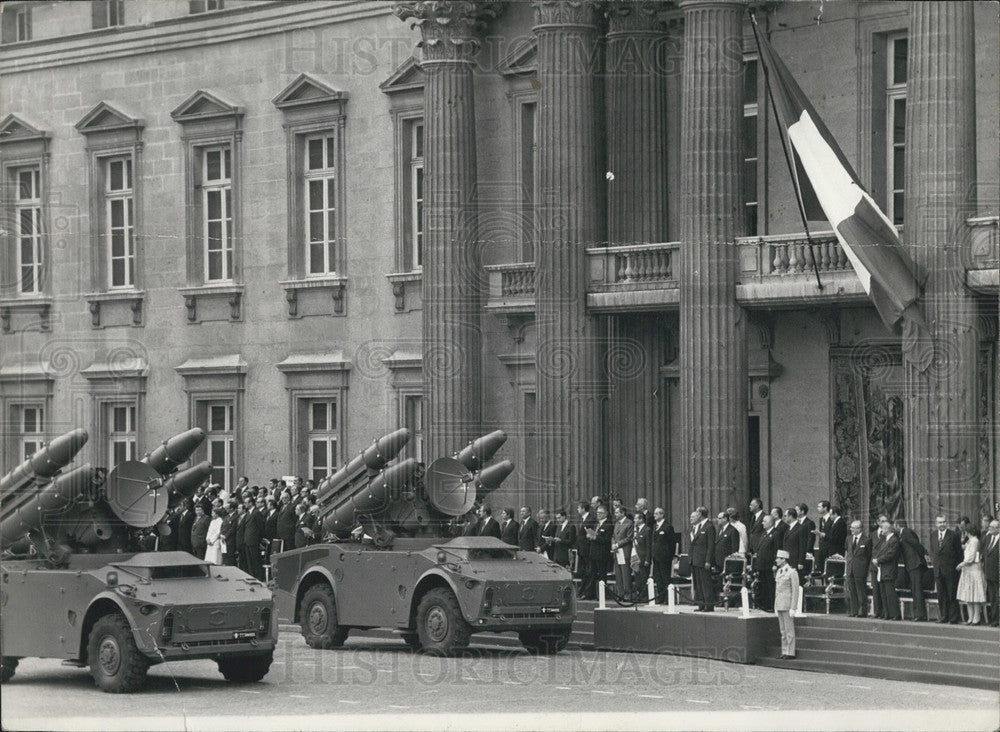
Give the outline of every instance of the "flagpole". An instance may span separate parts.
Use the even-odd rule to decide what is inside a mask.
[[[755,14],[751,9],[749,13],[765,79],[765,84],[772,111],[779,126],[779,136],[795,193],[801,219],[808,244],[809,255],[817,283],[818,289],[823,290],[823,285],[820,279],[810,231],[801,191],[801,187],[790,154],[785,134],[785,127],[779,118],[770,82],[770,76],[767,64],[763,62],[764,55],[761,48],[758,25],[756,19]]]

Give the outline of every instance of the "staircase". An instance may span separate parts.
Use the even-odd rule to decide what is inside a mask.
[[[569,644],[569,648],[593,649],[594,613],[597,602],[577,600],[577,614],[573,624],[573,630]],[[517,649],[522,648],[516,632],[498,633],[477,633],[472,635],[470,648],[495,647]],[[349,638],[360,638],[390,640],[394,639],[403,642],[397,631],[389,629],[372,629],[370,630],[352,630]],[[298,625],[282,624],[280,630],[290,632],[299,632]]]
[[[885,621],[874,619],[858,619],[829,615],[812,615],[796,619],[796,659],[780,660],[779,638],[769,648],[767,657],[758,659],[757,664],[765,666],[899,680],[915,681],[996,690],[1000,684],[1000,629],[986,626],[944,625],[934,622]]]

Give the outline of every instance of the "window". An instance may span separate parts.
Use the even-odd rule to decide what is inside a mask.
[[[744,217],[744,236],[757,236],[759,231],[758,174],[759,170],[758,129],[759,114],[758,103],[758,59],[749,57],[743,61],[743,119],[742,123],[743,163],[743,195]]]
[[[212,481],[228,490],[235,485],[235,435],[233,402],[210,402],[206,405],[207,427],[206,431],[207,459],[213,464]]]
[[[135,247],[133,179],[132,160],[130,156],[109,158],[104,161],[105,195],[105,220],[107,248],[109,258],[110,288],[133,288],[135,284]]]
[[[515,93],[515,164],[518,183],[519,223],[518,227],[519,261],[530,262],[534,260],[535,235],[536,229],[534,219],[537,185],[537,108],[536,93],[532,91]]]
[[[189,14],[195,14],[219,10],[223,9],[224,5],[224,0],[190,0],[189,5]]]
[[[2,39],[4,43],[13,43],[31,40],[31,10],[28,4],[15,5],[11,3],[5,7],[0,15],[2,19]]]
[[[44,411],[41,405],[26,405],[19,408],[19,422],[20,438],[19,461],[26,460],[44,446]]]
[[[316,484],[334,471],[339,462],[339,439],[337,400],[314,400],[309,403],[309,425],[307,438],[309,447],[309,474]]]
[[[406,213],[407,243],[408,247],[407,262],[412,270],[422,268],[423,237],[424,231],[423,207],[424,201],[424,126],[422,118],[407,121],[406,168],[408,172],[407,202]]]
[[[106,424],[108,429],[108,469],[125,461],[137,459],[137,407],[133,404],[107,404]]]
[[[202,151],[202,172],[201,187],[202,191],[203,231],[205,250],[205,282],[227,282],[233,280],[233,255],[232,180],[231,151],[228,146],[206,147]]]
[[[423,462],[423,442],[424,438],[423,423],[423,402],[422,395],[416,394],[405,394],[403,398],[403,408],[404,426],[411,432],[411,438],[406,447],[405,456]]]
[[[40,171],[39,167],[33,166],[15,170],[16,187],[15,216],[17,231],[17,266],[19,274],[19,292],[23,294],[34,294],[42,292],[42,212],[41,208],[42,202]]]
[[[306,138],[304,172],[306,192],[305,201],[306,206],[305,219],[307,274],[315,276],[336,273],[337,211],[336,147],[334,135],[330,134]]]
[[[92,14],[92,28],[97,29],[120,26],[124,25],[124,0],[93,0],[91,4]]]
[[[908,43],[905,35],[892,35],[887,38],[886,101],[886,148],[887,156],[886,167],[887,177],[886,190],[887,216],[896,225],[903,225],[904,207],[905,116],[906,109],[907,51]]]

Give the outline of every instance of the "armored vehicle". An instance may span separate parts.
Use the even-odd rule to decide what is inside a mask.
[[[0,480],[0,653],[3,683],[11,679],[22,657],[61,658],[66,666],[89,667],[96,684],[106,692],[133,692],[142,686],[149,666],[172,660],[213,659],[225,678],[234,682],[259,681],[269,672],[277,637],[277,621],[271,592],[261,582],[237,568],[212,565],[185,552],[138,552],[139,532],[155,527],[168,532],[164,519],[170,502],[189,497],[212,469],[208,462],[177,472],[205,437],[197,428],[171,438],[143,459],[119,464],[109,473],[86,464],[60,474],[87,440],[87,433],[78,429],[56,439]]]
[[[318,500],[324,542],[271,556],[278,616],[298,624],[310,648],[342,647],[351,629],[396,628],[408,646],[438,655],[453,655],[467,646],[473,633],[515,631],[529,653],[555,653],[566,647],[577,609],[571,573],[535,551],[524,551],[489,536],[449,536],[448,527],[498,486],[514,469],[509,460],[485,466],[507,437],[500,430],[478,439],[455,456],[438,458],[425,471],[411,458],[389,466],[411,435],[403,428],[380,439],[319,485]]]

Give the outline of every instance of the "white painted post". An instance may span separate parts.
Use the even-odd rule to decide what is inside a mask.
[[[804,608],[804,591],[800,588],[798,595],[798,599],[797,608],[795,613],[795,617],[805,617],[806,615]]]
[[[667,612],[674,615],[677,611],[676,602],[676,591],[677,589],[675,585],[672,584],[668,586],[668,607]]]
[[[656,604],[655,589],[655,583],[653,578],[647,578],[647,592],[649,599],[648,605],[653,606]]]
[[[745,586],[742,587],[740,592],[741,596],[741,618],[750,618],[749,595],[748,590]]]
[[[598,588],[599,592],[598,603],[599,601],[598,609],[606,609],[606,590],[605,581],[601,580]]]

